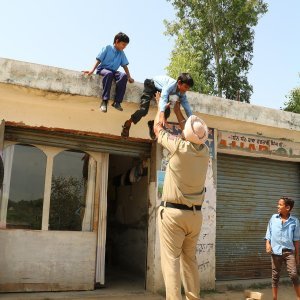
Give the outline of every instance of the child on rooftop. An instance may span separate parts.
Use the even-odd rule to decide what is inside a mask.
[[[95,66],[89,71],[82,71],[86,74],[91,76],[97,68],[96,74],[99,74],[103,76],[103,80],[102,81],[103,85],[102,102],[100,108],[102,112],[107,112],[107,103],[110,98],[110,94],[113,78],[116,82],[116,92],[114,100],[112,106],[119,111],[123,111],[121,104],[123,100],[126,89],[127,81],[133,84],[134,80],[131,76],[127,65],[129,64],[126,56],[123,50],[125,49],[129,42],[129,37],[125,33],[119,32],[114,38],[113,46],[109,45],[103,48],[96,58]],[[125,73],[118,71],[118,67],[122,66],[125,72]]]

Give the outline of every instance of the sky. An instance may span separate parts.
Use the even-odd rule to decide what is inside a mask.
[[[116,33],[123,30],[130,38],[130,42],[125,50],[126,55],[129,61],[129,69],[133,78],[140,83],[146,78],[167,73],[165,69],[169,62],[171,52],[174,47],[174,39],[164,35],[165,30],[164,19],[171,21],[175,18],[175,12],[172,5],[166,0],[26,0],[0,0],[0,57],[53,66],[77,71],[90,70],[95,62],[95,58],[100,51],[102,47],[112,43]],[[299,63],[300,49],[299,31],[300,27],[300,0],[264,0],[269,6],[269,11],[260,19],[255,31],[254,52],[252,61],[253,65],[248,75],[248,80],[253,86],[254,91],[250,100],[252,104],[278,109],[282,107],[290,90],[300,85],[300,67]]]

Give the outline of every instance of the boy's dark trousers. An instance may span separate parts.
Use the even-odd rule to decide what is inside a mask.
[[[286,265],[289,276],[294,286],[296,286],[299,284],[299,280],[297,272],[297,269],[294,251],[286,249],[283,249],[282,254],[283,255],[277,255],[273,254],[271,255],[272,265],[272,286],[274,287],[278,287],[281,269],[283,264],[285,263]]]
[[[154,82],[154,81],[150,79],[146,79],[144,82],[144,88],[143,93],[140,100],[140,107],[135,113],[131,115],[131,119],[134,124],[138,123],[142,117],[146,116],[148,112],[150,104],[151,98],[152,100],[155,96],[156,92],[160,91],[155,87]],[[167,119],[170,115],[170,109],[168,106],[165,111],[165,118]]]
[[[103,86],[103,90],[102,99],[106,101],[110,99],[110,93],[113,79],[115,79],[116,83],[116,89],[114,102],[121,103],[124,97],[125,92],[128,78],[126,74],[122,72],[117,71],[113,71],[106,69],[102,69],[102,68],[98,70],[97,69],[97,74],[99,74],[103,76],[103,81],[102,79]]]

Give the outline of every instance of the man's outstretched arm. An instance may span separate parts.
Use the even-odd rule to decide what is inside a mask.
[[[160,120],[161,113],[159,105],[160,98],[161,94],[160,92],[156,92],[155,97],[155,99],[157,103],[157,111],[156,116],[154,120],[154,132],[157,138],[158,138],[159,133],[163,128],[163,124]],[[163,112],[162,112],[163,114],[165,113]]]

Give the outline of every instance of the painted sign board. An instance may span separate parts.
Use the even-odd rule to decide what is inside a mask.
[[[273,156],[293,158],[300,158],[300,144],[292,142],[287,140],[279,139],[275,139],[259,136],[245,135],[247,134],[229,132],[219,131],[218,134],[218,142],[217,140],[218,149],[225,149],[238,151],[243,152],[262,154],[265,156]]]

